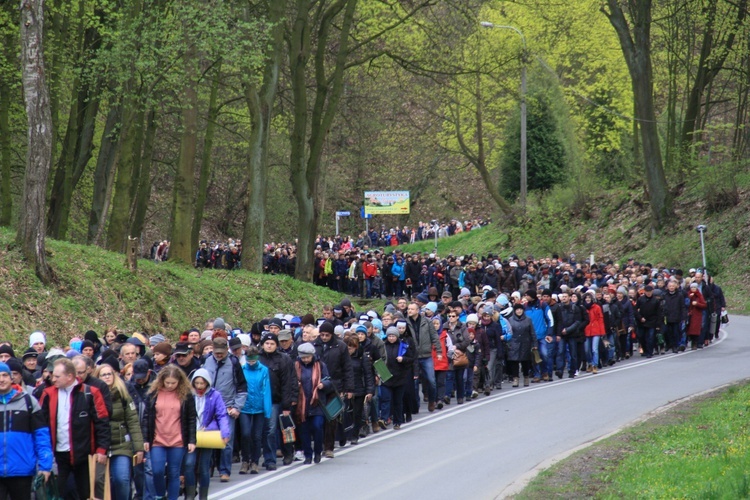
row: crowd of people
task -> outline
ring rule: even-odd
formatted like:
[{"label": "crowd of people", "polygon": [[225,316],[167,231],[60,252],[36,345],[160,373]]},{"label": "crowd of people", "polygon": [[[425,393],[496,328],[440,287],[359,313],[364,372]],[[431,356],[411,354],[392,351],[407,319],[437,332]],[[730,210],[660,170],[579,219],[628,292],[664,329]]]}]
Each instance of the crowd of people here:
[{"label": "crowd of people", "polygon": [[[339,235],[326,237],[319,234],[315,242],[316,271],[321,260],[337,260],[339,254],[344,255],[349,262],[350,257],[360,251],[366,252],[373,248],[380,248],[379,252],[383,252],[385,247],[390,247],[450,236],[482,227],[490,223],[486,219],[476,219],[462,222],[454,218],[451,222],[441,223],[435,220],[429,223],[419,222],[417,227],[411,228],[407,226],[387,229],[384,224],[380,228],[362,232],[356,237]],[[225,269],[241,269],[242,245],[241,239],[230,239],[224,242],[201,240],[195,255],[194,265],[198,268]],[[272,242],[263,247],[263,273],[294,275],[296,263],[297,247],[296,243]],[[158,261],[166,260],[168,253],[168,242],[155,242],[151,250],[151,258]],[[332,287],[325,278],[320,279],[320,272],[316,272],[315,283]]]},{"label": "crowd of people", "polygon": [[210,478],[217,473],[222,483],[230,481],[233,463],[240,462],[238,474],[258,474],[298,460],[309,465],[334,456],[336,447],[354,445],[371,434],[403,428],[420,411],[436,412],[451,404],[464,405],[495,391],[596,373],[633,356],[649,357],[703,348],[719,337],[719,324],[728,320],[722,289],[700,269],[687,272],[628,260],[622,264],[577,262],[575,257],[534,259],[465,256],[440,258],[434,255],[399,256],[398,251],[382,259],[391,272],[405,257],[428,275],[408,286],[390,288],[394,298],[381,311],[356,311],[349,297],[316,311],[279,314],[250,323],[247,332],[218,318],[169,338],[165,334],[123,333],[112,327],[101,334],[91,330],[61,346],[50,346],[44,332],[33,332],[22,352],[8,342],[0,342],[0,409],[3,413],[0,495],[16,499],[30,499],[33,478],[39,473],[47,480],[56,464],[56,483],[65,498],[103,498],[107,468],[112,499],[208,498]]}]

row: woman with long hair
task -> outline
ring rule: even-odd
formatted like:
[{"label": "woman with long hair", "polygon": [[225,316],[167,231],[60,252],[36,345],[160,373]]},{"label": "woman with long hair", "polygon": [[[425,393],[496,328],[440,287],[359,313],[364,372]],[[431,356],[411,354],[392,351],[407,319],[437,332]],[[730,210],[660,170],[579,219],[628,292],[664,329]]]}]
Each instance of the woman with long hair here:
[{"label": "woman with long hair", "polygon": [[179,497],[180,481],[180,471],[185,452],[194,453],[196,443],[196,407],[190,384],[182,370],[176,365],[167,365],[161,370],[149,391],[149,396],[144,417],[146,421],[146,441],[143,449],[150,452],[156,497],[175,500]]},{"label": "woman with long hair", "polygon": [[93,376],[107,384],[111,394],[112,410],[110,417],[111,437],[110,458],[111,494],[113,500],[131,500],[131,480],[133,464],[140,464],[143,460],[144,443],[140,425],[138,412],[125,384],[113,367],[105,363],[95,369]]}]

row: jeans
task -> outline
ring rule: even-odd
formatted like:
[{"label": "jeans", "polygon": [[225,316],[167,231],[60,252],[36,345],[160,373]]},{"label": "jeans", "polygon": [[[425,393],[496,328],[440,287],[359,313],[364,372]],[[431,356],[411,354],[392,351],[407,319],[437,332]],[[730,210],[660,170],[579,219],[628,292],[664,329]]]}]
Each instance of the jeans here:
[{"label": "jeans", "polygon": [[609,343],[609,347],[608,347],[606,352],[607,362],[612,362],[615,358],[615,352],[616,342],[615,344],[616,337],[616,333],[612,332],[605,336],[605,337]]},{"label": "jeans", "polygon": [[153,480],[156,497],[165,497],[169,500],[175,500],[179,497],[180,483],[180,472],[186,448],[182,447],[174,447],[152,446],[150,451],[152,462]]},{"label": "jeans", "polygon": [[489,377],[490,379],[488,384],[491,388],[495,386],[496,380],[496,370],[498,355],[498,351],[495,347],[495,349],[490,348],[490,356],[488,364]]},{"label": "jeans", "polygon": [[639,342],[643,349],[643,354],[650,358],[652,357],[653,352],[654,348],[655,336],[655,328],[651,328],[640,326],[638,327],[639,337]]},{"label": "jeans", "polygon": [[366,298],[368,298],[368,299],[372,297],[372,288],[374,279],[373,278],[369,278],[365,280],[366,286]]},{"label": "jeans", "polygon": [[428,383],[428,401],[433,404],[436,400],[436,392],[437,394],[434,366],[432,357],[425,358],[419,358],[419,364],[422,381]]},{"label": "jeans", "polygon": [[196,448],[193,453],[186,453],[184,459],[184,474],[186,486],[196,486],[196,463],[198,467],[198,475],[197,479],[202,490],[208,491],[210,479],[210,469],[211,459],[215,450],[202,448]]},{"label": "jeans", "polygon": [[381,386],[382,393],[381,402],[381,419],[385,421],[392,415],[394,424],[399,424],[403,423],[404,416],[403,405],[403,398],[405,387],[405,385],[395,387]]},{"label": "jeans", "polygon": [[540,377],[540,375],[547,374],[552,377],[554,369],[556,344],[554,341],[549,343],[543,338],[537,341],[538,352],[542,360],[540,364],[534,364],[534,377]]},{"label": "jeans", "polygon": [[[307,416],[305,421],[297,423],[297,430],[299,434],[299,438],[303,448],[305,458],[312,458],[314,452],[316,456],[320,456],[322,452],[324,435],[325,417],[321,415]],[[314,451],[312,442],[314,439]]]},{"label": "jeans", "polygon": [[595,367],[598,367],[599,359],[599,348],[600,336],[587,336],[585,344],[586,359],[588,364]]},{"label": "jeans", "polygon": [[155,495],[153,483],[153,475],[151,467],[151,462],[150,453],[144,451],[144,459],[142,463],[135,466],[133,470],[135,490],[135,500],[154,500]]},{"label": "jeans", "polygon": [[568,370],[571,375],[576,371],[578,366],[577,351],[577,341],[573,338],[569,336],[564,336],[558,341],[557,350],[557,358],[556,365],[557,371],[564,371],[566,364],[566,348],[569,356]]},{"label": "jeans", "polygon": [[223,450],[219,450],[220,458],[217,469],[221,475],[231,475],[233,452],[234,438],[234,434],[236,427],[236,422],[234,418],[230,417],[229,416],[230,439]]},{"label": "jeans", "polygon": [[447,371],[435,371],[436,376],[437,398],[438,401],[442,400],[446,393],[446,385]]},{"label": "jeans", "polygon": [[125,455],[118,455],[110,457],[110,473],[112,500],[131,500],[131,479],[132,457]]},{"label": "jeans", "polygon": [[265,424],[265,417],[263,413],[251,414],[241,413],[239,417],[242,437],[242,446],[241,451],[242,457],[242,461],[258,464],[262,450],[263,436],[263,431]]},{"label": "jeans", "polygon": [[264,465],[276,464],[276,451],[279,446],[279,432],[278,428],[279,416],[282,411],[280,404],[273,404],[272,407],[271,418],[265,420],[263,428],[263,434],[266,438],[263,444]]}]

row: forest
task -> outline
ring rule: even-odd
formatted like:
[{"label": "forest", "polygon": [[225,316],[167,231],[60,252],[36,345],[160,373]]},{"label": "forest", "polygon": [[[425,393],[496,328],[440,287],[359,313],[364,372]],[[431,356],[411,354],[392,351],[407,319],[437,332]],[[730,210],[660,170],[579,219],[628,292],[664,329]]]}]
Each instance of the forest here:
[{"label": "forest", "polygon": [[[750,29],[747,0],[43,0],[0,1],[0,225],[17,228],[17,242],[44,282],[55,279],[44,260],[44,236],[124,252],[129,238],[138,240],[142,251],[158,240],[171,240],[170,259],[191,264],[200,239],[242,238],[244,269],[260,270],[264,242],[298,240],[297,278],[311,280],[315,235],[332,234],[335,210],[359,211],[365,190],[408,190],[412,194],[410,215],[376,217],[371,223],[391,227],[437,218],[492,217],[506,224],[525,224],[527,207],[551,197],[563,201],[570,215],[592,194],[618,186],[644,194],[654,236],[675,218],[674,203],[688,185],[698,186],[709,209],[719,211],[739,203],[741,181],[747,178],[749,153]],[[527,198],[521,196],[521,130],[527,142]],[[364,224],[354,216],[342,225],[345,232],[360,232]]]}]

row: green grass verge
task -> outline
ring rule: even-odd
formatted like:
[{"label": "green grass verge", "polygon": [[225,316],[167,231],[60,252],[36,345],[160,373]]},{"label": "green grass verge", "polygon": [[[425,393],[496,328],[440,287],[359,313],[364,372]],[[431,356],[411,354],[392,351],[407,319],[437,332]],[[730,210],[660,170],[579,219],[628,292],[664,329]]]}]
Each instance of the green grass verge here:
[{"label": "green grass verge", "polygon": [[746,385],[739,387],[730,387],[719,400],[708,401],[700,405],[695,413],[682,422],[662,429],[653,429],[641,436],[634,444],[635,448],[608,476],[609,487],[600,494],[601,498],[621,498],[624,491],[634,498],[676,498],[737,499],[750,497],[750,424],[748,417],[750,394],[750,386]]},{"label": "green grass verge", "polygon": [[514,500],[529,500],[541,498],[652,499],[729,499],[750,498],[750,441],[748,416],[750,396],[750,385],[732,386],[722,393],[682,404],[650,420],[634,426],[578,452],[541,473],[529,483],[522,492],[514,496]]},{"label": "green grass verge", "polygon": [[125,255],[105,251],[99,247],[78,245],[51,240],[47,241],[49,261],[57,276],[58,283],[48,287],[42,286],[31,269],[22,262],[20,253],[13,249],[14,232],[2,228],[0,232],[0,323],[6,326],[2,339],[11,340],[15,346],[27,347],[28,335],[36,329],[44,330],[55,342],[66,342],[75,334],[81,335],[90,328],[102,334],[106,327],[114,326],[125,332],[144,331],[152,334],[160,331],[174,341],[181,332],[192,327],[202,328],[205,321],[218,316],[224,317],[230,325],[249,330],[252,324],[267,315],[279,312],[312,313],[320,316],[323,305],[339,302],[342,296],[329,290],[283,276],[259,275],[242,270],[233,272],[208,270],[204,271],[167,262],[158,264],[148,260],[139,260],[137,274],[130,273],[124,265]]}]

